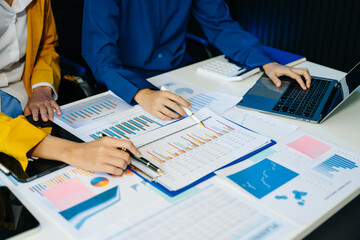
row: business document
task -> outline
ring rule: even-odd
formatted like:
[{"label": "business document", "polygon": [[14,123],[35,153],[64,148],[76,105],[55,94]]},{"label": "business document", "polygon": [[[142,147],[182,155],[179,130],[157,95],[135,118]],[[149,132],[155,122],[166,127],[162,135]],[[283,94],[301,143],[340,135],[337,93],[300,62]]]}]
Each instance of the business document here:
[{"label": "business document", "polygon": [[[165,174],[157,178],[157,182],[164,186],[171,191],[175,191],[185,187],[199,179],[228,164],[270,143],[271,139],[253,132],[225,119],[205,108],[197,112],[197,117],[204,123],[205,128],[196,123],[190,118],[186,118],[163,127],[149,132],[139,137],[131,139],[143,154],[143,157],[147,159],[164,171]],[[135,165],[145,171],[147,170],[142,164]],[[133,165],[138,164],[134,160]]]}]

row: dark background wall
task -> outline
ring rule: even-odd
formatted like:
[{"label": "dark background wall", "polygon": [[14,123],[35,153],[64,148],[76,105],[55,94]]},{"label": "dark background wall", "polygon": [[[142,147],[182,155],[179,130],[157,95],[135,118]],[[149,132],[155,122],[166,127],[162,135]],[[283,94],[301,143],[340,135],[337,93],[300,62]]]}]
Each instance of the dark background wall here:
[{"label": "dark background wall", "polygon": [[[360,59],[360,0],[225,0],[229,5],[231,15],[243,28],[256,36],[264,44],[305,56],[308,60],[346,72],[350,70]],[[61,54],[79,63],[85,64],[80,55],[82,11],[83,0],[52,0],[52,5],[60,38],[60,43],[58,50]],[[201,28],[194,22],[190,27],[190,32],[201,36]],[[201,51],[197,53],[195,48],[190,51],[201,56]]]},{"label": "dark background wall", "polygon": [[60,54],[80,64],[85,65],[85,61],[81,58],[81,32],[82,26],[83,8],[84,0],[52,0],[51,2],[55,20],[56,24],[57,31],[59,38],[59,44],[56,50]]},{"label": "dark background wall", "polygon": [[228,2],[231,14],[234,19],[240,23],[242,27],[256,36],[264,44],[305,56],[310,61],[347,72],[360,60],[360,0],[229,0]]}]

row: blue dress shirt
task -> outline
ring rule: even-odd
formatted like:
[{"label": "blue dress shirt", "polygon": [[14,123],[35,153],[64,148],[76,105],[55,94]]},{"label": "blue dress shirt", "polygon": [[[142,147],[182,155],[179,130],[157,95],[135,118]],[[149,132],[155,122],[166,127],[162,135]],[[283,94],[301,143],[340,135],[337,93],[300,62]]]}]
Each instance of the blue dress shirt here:
[{"label": "blue dress shirt", "polygon": [[249,68],[256,67],[274,61],[263,50],[257,39],[252,35],[241,28],[239,24],[231,19],[227,5],[223,0],[85,0],[82,39],[82,54],[92,71],[97,81],[103,84],[127,102],[133,104],[133,98],[138,91],[145,88],[158,89],[145,79],[143,74],[138,74],[140,69],[143,73],[156,71],[165,72],[183,66],[185,59],[185,36],[187,31],[190,14],[192,13],[202,26],[204,32],[210,43],[220,49],[224,54],[237,62],[244,67]]},{"label": "blue dress shirt", "polygon": [[5,92],[1,90],[0,91],[0,112],[1,112],[13,118],[15,118],[23,114],[23,110],[22,108],[19,100]]}]

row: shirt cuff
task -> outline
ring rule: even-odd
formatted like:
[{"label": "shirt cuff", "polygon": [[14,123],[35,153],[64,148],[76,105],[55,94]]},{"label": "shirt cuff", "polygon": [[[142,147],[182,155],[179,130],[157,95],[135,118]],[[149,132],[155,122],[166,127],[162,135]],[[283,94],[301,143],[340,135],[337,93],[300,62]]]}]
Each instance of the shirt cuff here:
[{"label": "shirt cuff", "polygon": [[32,88],[33,91],[36,87],[44,86],[48,86],[51,87],[52,91],[52,96],[55,101],[58,99],[58,96],[53,86],[54,85],[49,84],[51,83],[41,82],[43,83],[38,83],[33,85]]}]

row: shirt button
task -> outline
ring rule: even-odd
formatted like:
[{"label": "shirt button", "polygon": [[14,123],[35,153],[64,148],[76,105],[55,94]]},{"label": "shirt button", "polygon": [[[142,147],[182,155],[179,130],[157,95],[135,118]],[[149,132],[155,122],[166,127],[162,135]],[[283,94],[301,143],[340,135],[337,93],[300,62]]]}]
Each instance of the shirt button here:
[{"label": "shirt button", "polygon": [[162,58],[163,56],[162,52],[161,54],[160,52],[158,55],[158,58]]}]

